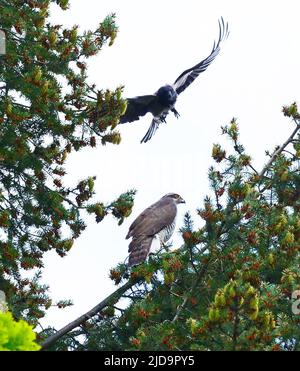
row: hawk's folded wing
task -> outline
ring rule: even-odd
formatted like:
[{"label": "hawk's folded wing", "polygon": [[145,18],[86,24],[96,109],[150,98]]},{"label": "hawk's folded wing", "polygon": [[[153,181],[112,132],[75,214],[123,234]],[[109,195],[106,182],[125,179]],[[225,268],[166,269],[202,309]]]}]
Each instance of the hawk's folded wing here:
[{"label": "hawk's folded wing", "polygon": [[177,213],[177,209],[173,201],[166,199],[162,199],[157,202],[142,212],[132,224],[126,237],[126,239],[133,237],[131,243],[130,241],[128,252],[130,253],[128,266],[133,266],[144,261],[148,255],[155,235],[174,222]]},{"label": "hawk's folded wing", "polygon": [[140,214],[132,224],[129,229],[126,239],[131,237],[148,236],[153,236],[160,232],[165,227],[173,223],[177,213],[177,208],[172,200],[162,199],[157,202],[146,209]]}]

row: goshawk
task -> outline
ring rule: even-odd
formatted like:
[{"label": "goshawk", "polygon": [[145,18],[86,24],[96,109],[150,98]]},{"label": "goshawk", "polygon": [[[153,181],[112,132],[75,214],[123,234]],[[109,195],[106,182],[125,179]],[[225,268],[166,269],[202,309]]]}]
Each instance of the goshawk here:
[{"label": "goshawk", "polygon": [[175,221],[177,213],[177,205],[185,202],[180,195],[173,193],[169,193],[164,196],[158,201],[143,211],[130,226],[126,239],[133,238],[129,245],[129,259],[128,266],[133,266],[145,261],[151,249],[152,243],[157,236],[161,242],[164,243],[168,241],[174,232],[175,226]]}]

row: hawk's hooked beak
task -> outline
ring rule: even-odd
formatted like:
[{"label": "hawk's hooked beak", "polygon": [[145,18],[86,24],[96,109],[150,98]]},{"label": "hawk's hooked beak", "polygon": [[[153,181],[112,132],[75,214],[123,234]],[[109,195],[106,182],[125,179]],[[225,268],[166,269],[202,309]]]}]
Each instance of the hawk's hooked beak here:
[{"label": "hawk's hooked beak", "polygon": [[181,197],[180,197],[179,201],[178,199],[179,203],[186,203],[184,199]]}]

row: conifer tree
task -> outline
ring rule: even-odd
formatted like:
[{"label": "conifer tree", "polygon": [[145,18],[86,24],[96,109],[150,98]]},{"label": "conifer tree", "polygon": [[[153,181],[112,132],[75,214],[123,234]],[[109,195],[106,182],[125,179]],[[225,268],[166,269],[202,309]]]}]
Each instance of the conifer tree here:
[{"label": "conifer tree", "polygon": [[[295,305],[295,298],[300,289],[299,251],[300,247],[300,180],[299,167],[300,145],[300,117],[296,103],[283,109],[284,115],[290,117],[296,126],[288,139],[271,153],[267,152],[269,159],[262,170],[255,169],[249,156],[240,142],[236,119],[222,129],[232,143],[232,153],[228,154],[218,143],[213,146],[212,156],[217,165],[209,170],[211,192],[197,212],[203,223],[201,229],[195,229],[190,214],[186,215],[181,231],[183,243],[178,249],[149,257],[148,261],[128,271],[124,263],[111,270],[110,277],[117,285],[125,283],[86,315],[56,334],[52,328],[39,333],[40,338],[47,339],[43,348],[89,350],[299,350],[300,331],[299,306]],[[69,153],[85,148],[108,143],[118,144],[122,138],[116,129],[119,119],[126,109],[121,86],[114,91],[102,91],[87,83],[87,59],[97,54],[106,43],[112,45],[117,33],[114,15],[107,16],[95,31],[88,31],[81,35],[76,27],[69,29],[48,23],[49,6],[55,2],[63,9],[68,9],[68,0],[0,0],[0,28],[6,34],[6,54],[0,57],[0,288],[6,295],[8,308],[16,319],[22,318],[35,325],[53,303],[47,294],[47,287],[41,284],[42,257],[46,251],[53,250],[63,257],[86,227],[81,212],[86,211],[95,215],[98,223],[110,212],[121,222],[131,213],[134,191],[126,192],[111,202],[93,201],[95,177],[91,176],[70,187],[64,186],[65,162]],[[23,277],[24,270],[36,270],[36,274],[32,279]],[[6,314],[1,322],[15,326],[11,316]],[[69,304],[66,300],[56,304],[61,308]]]},{"label": "conifer tree", "polygon": [[[284,115],[292,118],[293,131],[288,139],[271,153],[267,152],[269,159],[261,171],[255,169],[249,156],[240,142],[238,125],[236,119],[221,129],[232,143],[232,151],[228,154],[218,143],[213,146],[212,157],[216,164],[208,170],[212,193],[204,199],[203,206],[197,210],[202,222],[201,229],[195,229],[190,215],[186,214],[181,230],[183,245],[177,249],[149,257],[148,261],[131,269],[129,282],[126,267],[122,264],[111,270],[110,277],[117,284],[127,280],[127,285],[103,302],[92,313],[94,317],[85,316],[71,326],[68,330],[58,333],[59,342],[48,341],[44,346],[59,349],[67,345],[69,349],[90,350],[300,350],[300,300],[295,301],[300,294],[300,181],[299,163],[300,151],[300,117],[296,103],[283,108]],[[82,334],[85,340],[78,344],[75,337]]]},{"label": "conifer tree", "polygon": [[[68,9],[68,0],[0,0],[0,28],[6,35],[6,54],[0,57],[0,288],[6,295],[8,307],[16,319],[22,318],[35,325],[53,303],[47,293],[47,287],[41,284],[42,257],[46,251],[53,250],[63,257],[86,227],[81,213],[85,211],[94,215],[99,223],[107,214],[112,213],[120,223],[130,214],[133,203],[134,190],[127,192],[110,202],[92,200],[95,179],[94,175],[68,187],[64,185],[65,161],[71,152],[108,143],[119,144],[121,139],[116,127],[120,116],[126,108],[126,103],[121,96],[122,88],[118,87],[115,91],[102,91],[87,83],[87,59],[97,54],[105,44],[112,45],[117,34],[114,14],[105,17],[96,30],[80,34],[76,26],[69,29],[48,22],[49,9],[55,2],[63,10]],[[36,272],[33,278],[24,278],[24,270]],[[62,301],[56,304],[60,307],[68,305],[68,301]]]}]

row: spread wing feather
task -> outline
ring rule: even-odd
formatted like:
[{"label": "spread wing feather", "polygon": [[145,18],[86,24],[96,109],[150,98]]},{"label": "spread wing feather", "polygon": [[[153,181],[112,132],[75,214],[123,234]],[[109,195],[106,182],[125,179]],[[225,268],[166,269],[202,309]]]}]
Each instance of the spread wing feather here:
[{"label": "spread wing feather", "polygon": [[120,118],[120,123],[132,122],[137,120],[142,116],[146,115],[149,111],[149,107],[154,103],[157,98],[155,95],[146,95],[142,96],[138,96],[133,98],[128,98],[127,101],[127,108],[124,115]]},{"label": "spread wing feather", "polygon": [[218,43],[214,42],[212,50],[209,56],[193,67],[188,69],[181,74],[176,80],[173,86],[178,95],[182,92],[198,77],[200,73],[204,72],[211,63],[220,52],[220,45],[222,41],[228,37],[229,33],[228,27],[228,23],[225,24],[222,16],[219,22],[219,37],[217,42]]}]

